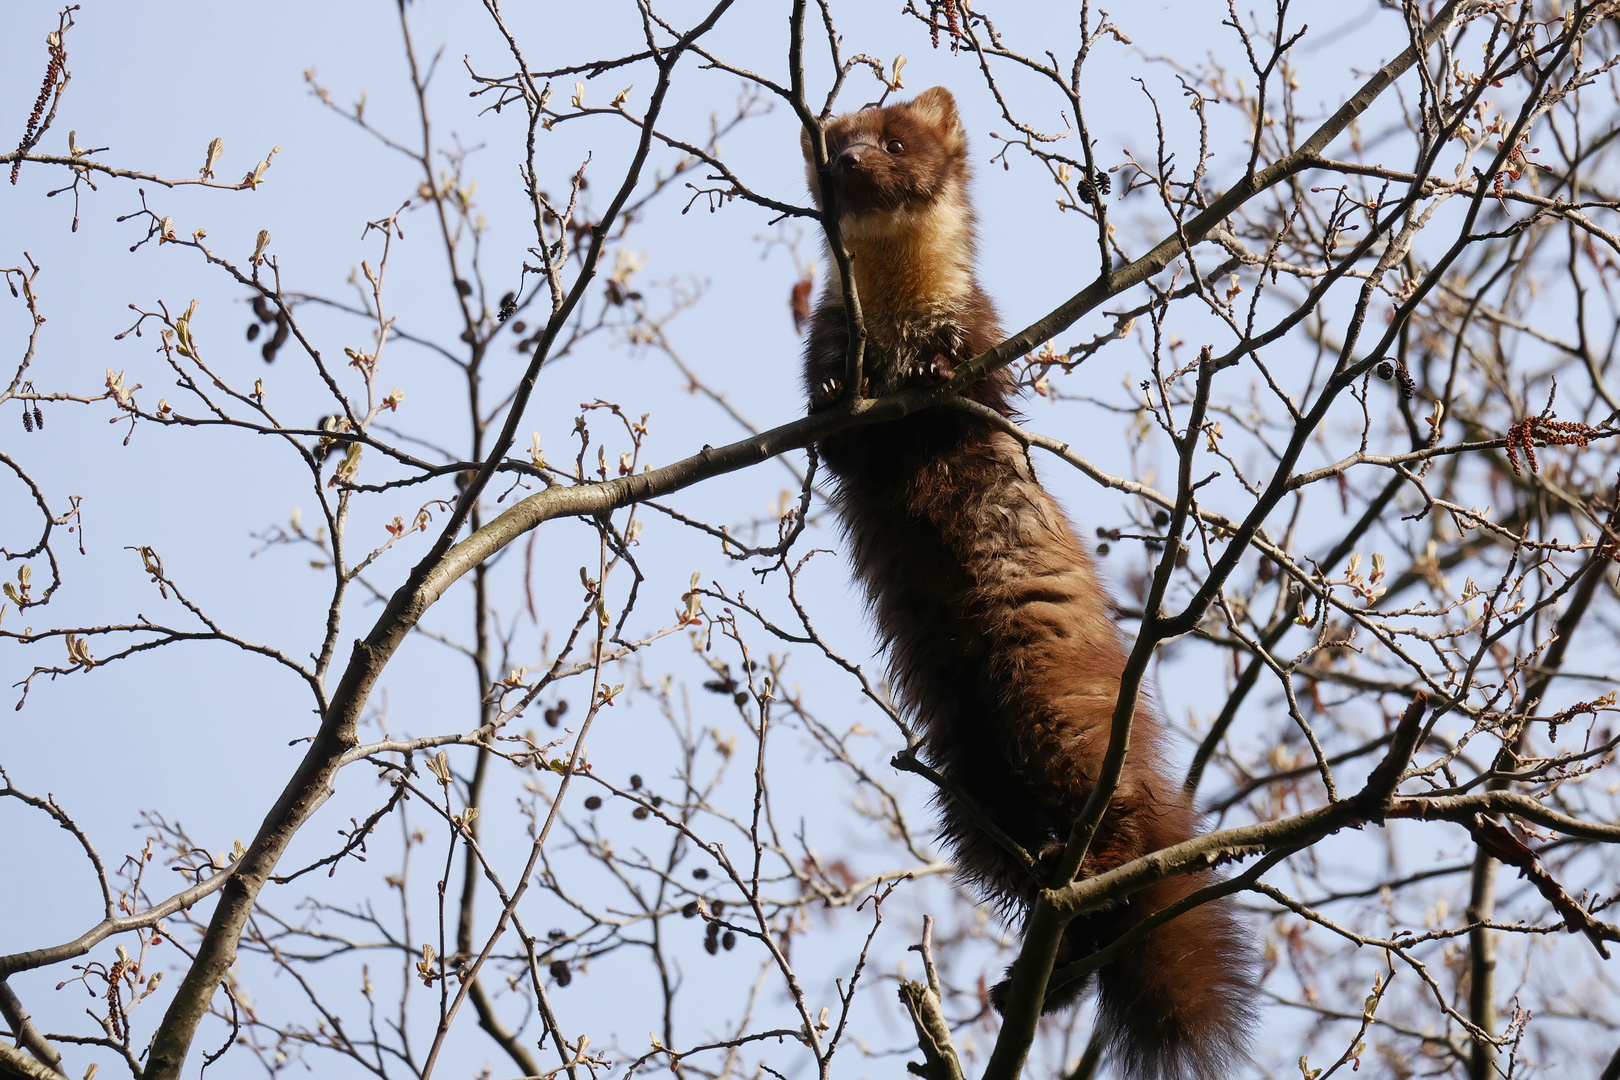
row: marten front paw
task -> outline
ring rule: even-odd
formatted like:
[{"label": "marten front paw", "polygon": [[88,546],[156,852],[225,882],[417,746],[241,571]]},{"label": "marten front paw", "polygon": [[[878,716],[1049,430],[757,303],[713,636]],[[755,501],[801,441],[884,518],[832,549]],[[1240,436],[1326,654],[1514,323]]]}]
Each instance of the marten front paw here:
[{"label": "marten front paw", "polygon": [[909,365],[902,374],[903,382],[934,383],[942,381],[950,377],[951,371],[949,364],[942,356],[936,354],[930,358],[916,361]]},{"label": "marten front paw", "polygon": [[835,378],[828,378],[813,387],[810,396],[810,411],[815,412],[829,407],[834,404],[842,397],[844,385],[841,379]]}]

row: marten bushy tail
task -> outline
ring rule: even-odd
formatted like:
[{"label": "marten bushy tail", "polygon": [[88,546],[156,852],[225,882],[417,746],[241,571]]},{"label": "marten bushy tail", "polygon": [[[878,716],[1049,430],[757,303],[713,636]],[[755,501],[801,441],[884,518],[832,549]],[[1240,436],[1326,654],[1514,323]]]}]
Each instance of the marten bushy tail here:
[{"label": "marten bushy tail", "polygon": [[[1226,897],[1206,902],[1156,926],[1122,948],[1117,956],[1091,976],[1064,978],[1064,968],[1111,946],[1133,931],[1143,919],[1172,906],[1215,880],[1208,872],[1167,878],[1149,885],[1119,905],[1079,917],[1067,928],[1042,1012],[1056,1012],[1075,1004],[1090,986],[1096,985],[1097,1033],[1108,1060],[1123,1080],[1226,1080],[1247,1059],[1249,1035],[1256,1021],[1253,999],[1257,973],[1251,938]],[[1001,1012],[1010,988],[1006,980],[991,990],[992,1005]]]},{"label": "marten bushy tail", "polygon": [[[1124,1077],[1134,1080],[1226,1080],[1247,1056],[1246,1035],[1253,1025],[1254,970],[1250,946],[1226,899],[1201,905],[1153,929],[1144,940],[1128,947],[1121,957],[1098,973],[1098,1024],[1112,1060]],[[1145,914],[1166,907],[1208,881],[1195,878],[1163,880],[1132,899],[1131,907]]]}]

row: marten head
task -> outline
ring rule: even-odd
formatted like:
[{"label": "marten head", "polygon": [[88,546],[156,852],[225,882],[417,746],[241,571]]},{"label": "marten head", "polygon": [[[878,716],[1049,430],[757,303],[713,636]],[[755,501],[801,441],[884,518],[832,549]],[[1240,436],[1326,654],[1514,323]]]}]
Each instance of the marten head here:
[{"label": "marten head", "polygon": [[[944,200],[965,204],[965,189],[968,173],[965,136],[952,94],[941,86],[921,92],[914,100],[882,108],[871,108],[836,117],[825,128],[830,173],[842,218],[868,219],[906,211],[926,211]],[[809,132],[802,133],[801,139],[812,193],[820,205],[821,191],[814,169]]]}]

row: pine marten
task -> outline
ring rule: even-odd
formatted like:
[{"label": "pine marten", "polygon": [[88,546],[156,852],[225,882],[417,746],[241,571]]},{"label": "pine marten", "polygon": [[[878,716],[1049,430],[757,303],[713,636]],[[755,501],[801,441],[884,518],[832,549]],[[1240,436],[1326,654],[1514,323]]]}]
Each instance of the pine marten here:
[{"label": "pine marten", "polygon": [[[882,637],[898,702],[920,726],[928,760],[1042,865],[1053,866],[1100,770],[1126,655],[1105,590],[1062,510],[1039,484],[1019,443],[993,424],[957,409],[937,408],[828,438],[818,449],[836,481],[836,506]],[[864,364],[870,397],[949,376],[954,366],[1004,340],[997,314],[975,277],[976,245],[965,134],[951,93],[936,87],[905,103],[838,116],[824,128],[834,194],[868,334]],[[1132,1080],[1224,1077],[1242,1058],[1252,1015],[1252,950],[1227,903],[1200,906],[1163,925],[1098,974],[1100,1032],[1116,1066]],[[1094,874],[1192,837],[1197,822],[1188,796],[1168,770],[1161,721],[1147,704],[1138,706],[1123,778],[1080,872]],[[1009,915],[1027,909],[1040,885],[958,806],[941,796],[942,834],[966,883]],[[836,267],[811,317],[804,377],[813,412],[841,397],[848,334]],[[1209,883],[1207,875],[1182,875],[1160,881],[1113,908],[1071,923],[1059,962],[1080,959],[1113,941],[1136,921]],[[967,396],[1009,417],[1015,384],[1004,368],[972,387]],[[1082,982],[1054,990],[1044,1006],[1050,1012],[1071,1004],[1086,987]],[[803,143],[812,193],[821,201],[806,131]]]}]

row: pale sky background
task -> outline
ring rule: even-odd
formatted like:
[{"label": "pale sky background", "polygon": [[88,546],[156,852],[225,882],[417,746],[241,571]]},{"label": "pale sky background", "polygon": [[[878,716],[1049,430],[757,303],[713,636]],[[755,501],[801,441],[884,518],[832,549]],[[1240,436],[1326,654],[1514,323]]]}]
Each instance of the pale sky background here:
[{"label": "pale sky background", "polygon": [[[107,162],[169,176],[195,176],[211,137],[226,140],[219,175],[235,178],[280,144],[263,188],[248,194],[144,186],[150,207],[241,264],[267,228],[288,290],[343,296],[351,269],[378,249],[360,230],[410,197],[420,177],[309,95],[301,71],[312,68],[340,104],[367,94],[367,117],[409,143],[417,136],[392,2],[126,3],[86,0],[68,39],[72,86],[42,151],[62,152],[70,129]],[[284,521],[295,506],[315,520],[307,476],[284,446],[240,433],[139,427],[129,445],[102,405],[47,408],[44,434],[23,435],[12,407],[0,411],[0,444],[32,468],[57,509],[83,495],[86,556],[57,534],[66,583],[51,607],[28,614],[36,625],[182,617],[157,596],[127,545],[151,544],[188,595],[234,632],[304,655],[317,644],[327,582],[296,549],[259,554],[250,534]],[[284,671],[216,644],[171,646],[108,668],[36,685],[23,711],[0,710],[0,762],[24,791],[55,794],[113,863],[139,844],[138,814],[156,810],[215,852],[252,836],[315,727],[304,686]],[[201,301],[193,327],[223,371],[248,385],[259,376],[287,422],[311,425],[328,408],[292,345],[268,368],[241,335],[250,318],[241,293],[189,252],[150,245],[128,252],[145,228],[114,220],[140,207],[136,183],[104,179],[84,196],[77,234],[70,195],[43,197],[65,174],[31,165],[16,187],[0,186],[0,266],[36,258],[45,324],[31,376],[39,388],[98,392],[108,367],[144,384],[142,402],[182,399],[160,372],[151,336],[114,341],[140,307]],[[764,254],[767,212],[737,202],[712,215],[671,193],[657,203],[629,248],[648,257],[637,283],[702,285],[707,295],[670,328],[687,361],[761,427],[799,416],[798,342],[786,309],[795,269],[781,248]],[[834,5],[848,53],[905,54],[907,94],[939,83],[957,90],[974,147],[984,280],[1012,329],[1027,324],[1095,277],[1095,244],[1086,222],[1053,214],[1050,181],[1015,150],[1010,171],[989,163],[992,130],[1005,132],[971,58],[934,50],[894,3]],[[479,4],[428,0],[410,6],[420,57],[445,47],[432,92],[438,145],[481,146],[468,166],[492,229],[483,263],[495,296],[515,285],[529,229],[517,171],[522,111],[478,116],[462,56],[479,72],[505,72],[510,63]],[[1234,60],[1223,3],[1124,3],[1113,17],[1136,46],[1100,45],[1086,76],[1100,162],[1153,153],[1153,121],[1135,74],[1161,101],[1173,145],[1190,152],[1190,120],[1172,71],[1146,56]],[[689,396],[669,361],[602,341],[547,370],[521,431],[538,430],[552,460],[573,456],[568,432],[580,402],[603,396],[653,416],[646,461],[661,465],[741,433],[718,409]],[[0,953],[69,939],[97,920],[99,899],[71,838],[10,802],[0,804],[0,863],[19,876],[0,891]],[[1302,108],[1328,108],[1403,45],[1398,23],[1360,1],[1294,5],[1311,30],[1299,48]],[[435,643],[414,639],[383,678],[391,729],[417,734],[473,725],[471,669]],[[624,52],[638,31],[628,3],[508,4],[535,67]],[[628,635],[665,622],[693,569],[745,590],[752,579],[702,540],[652,515],[639,554],[649,578]],[[452,341],[454,308],[428,218],[408,213],[390,272],[391,304],[406,329]],[[0,2],[0,139],[17,136],[37,89],[56,9],[44,2]],[[398,423],[459,445],[465,434],[453,371],[421,349],[393,343],[380,384],[407,391]],[[804,201],[794,117],[780,107],[727,139],[724,156],[758,191]],[[733,61],[776,75],[785,43],[785,4],[744,0],[705,43]],[[561,191],[588,147],[600,207],[627,147],[627,124],[559,128],[542,159],[551,191]],[[787,474],[769,464],[680,493],[668,502],[707,520],[739,522],[767,512]],[[536,574],[541,607],[560,614],[576,604],[577,566],[595,562],[595,533],[569,520],[542,528]],[[828,637],[864,661],[875,649],[839,556],[820,556],[805,579]],[[1105,468],[1126,469],[1121,419],[1092,405],[1029,403],[1032,425],[1070,440]],[[557,997],[571,1027],[640,1040],[644,1022],[609,978],[582,978]],[[644,729],[655,716],[632,709],[604,715],[589,744],[598,769],[668,774]],[[330,849],[336,829],[375,806],[378,787],[354,769],[282,863],[289,870]],[[735,100],[738,80],[684,63],[667,124],[700,141],[710,112]],[[1078,4],[1006,4],[998,22],[1014,43],[1071,53]],[[1043,463],[1083,532],[1125,520],[1125,501]],[[83,1026],[75,991],[52,992],[53,968],[15,981],[48,1031]],[[783,793],[784,804],[807,814],[823,850],[863,850],[857,826],[822,813],[822,792]],[[468,1016],[447,1076],[511,1071]],[[1113,348],[1089,366],[1087,391],[1117,402],[1140,349]],[[37,532],[18,486],[0,479],[0,545],[25,547]],[[329,357],[368,340],[366,326],[305,310],[304,318]],[[491,795],[485,817],[491,852],[522,858],[521,822]],[[355,536],[380,541],[383,520],[412,513],[424,497],[410,492],[357,514]],[[1066,125],[1028,80],[1006,76],[1025,119],[1053,131]],[[599,102],[633,82],[632,105],[643,106],[652,81],[646,68],[592,80],[587,93]],[[60,647],[19,648],[0,644],[0,683],[9,686]],[[1211,673],[1193,672],[1159,687],[1167,714],[1183,717]],[[466,637],[466,583],[429,614],[432,629]],[[1245,164],[1241,135],[1219,127],[1212,175],[1230,178]],[[823,713],[880,721],[840,682],[818,695]],[[18,304],[0,304],[0,356],[8,373],[23,339]],[[693,674],[685,645],[671,641],[648,657],[648,672]],[[368,629],[378,609],[352,594],[339,650]],[[378,570],[390,590],[424,546],[416,537]],[[209,1071],[211,1078],[260,1075],[251,1056],[233,1053]],[[1088,338],[1111,323],[1098,313],[1059,338],[1059,346]],[[889,1075],[898,1059],[861,1067],[850,1052],[840,1075]],[[363,892],[390,863],[381,853],[349,879]],[[192,1076],[223,1030],[203,1029],[186,1070]],[[876,94],[858,71],[844,100],[853,108]],[[682,1],[660,9],[681,26],[706,5]],[[492,368],[520,370],[504,335]],[[503,620],[522,607],[513,593],[495,600]],[[1114,212],[1140,252],[1127,203]],[[837,548],[834,530],[822,528],[813,545]],[[897,779],[923,812],[920,786]],[[569,688],[579,716],[586,688]],[[820,255],[807,227],[804,257]]]}]

